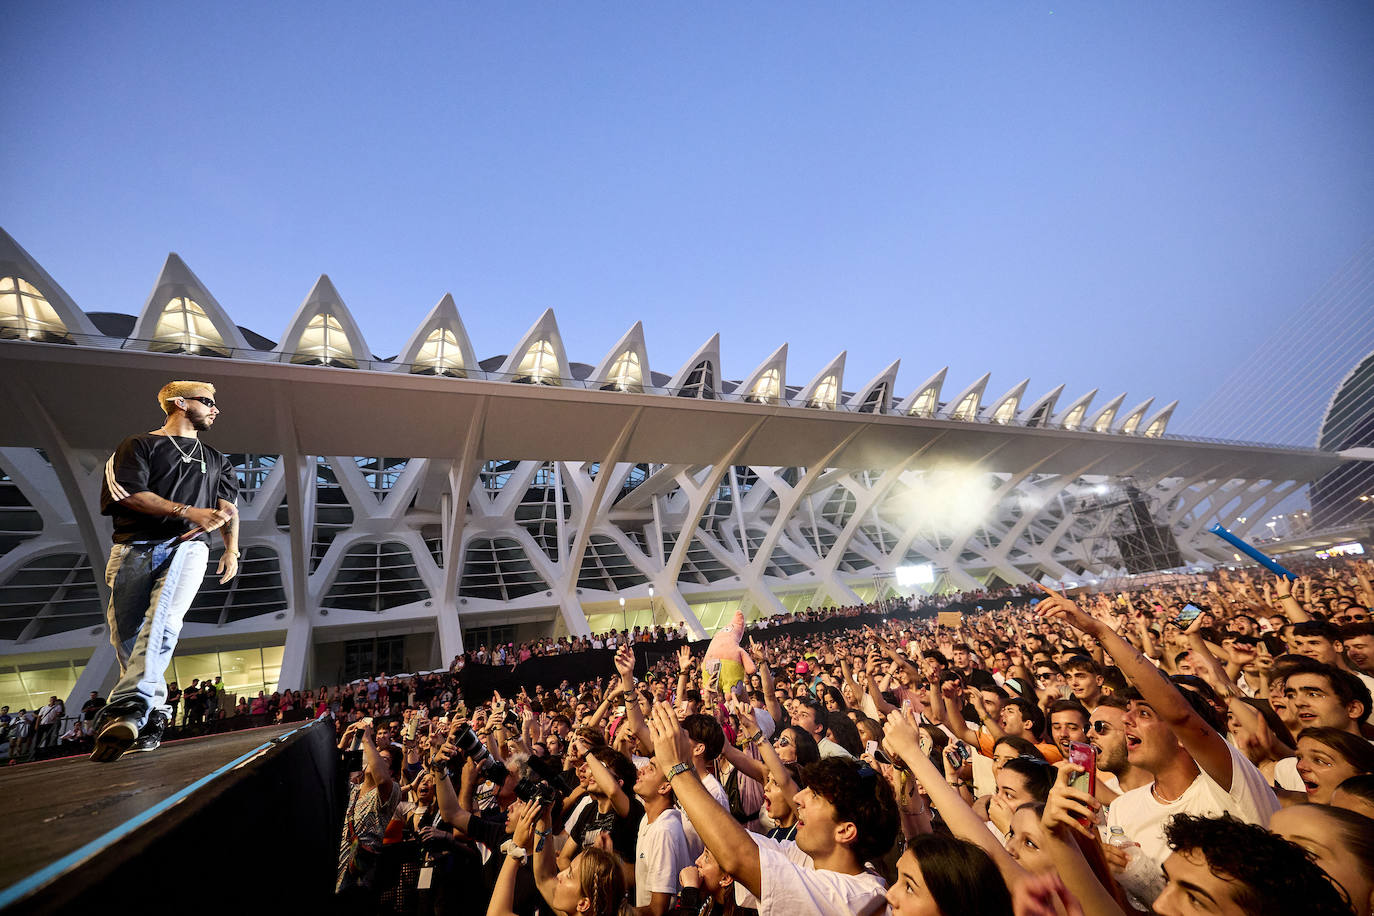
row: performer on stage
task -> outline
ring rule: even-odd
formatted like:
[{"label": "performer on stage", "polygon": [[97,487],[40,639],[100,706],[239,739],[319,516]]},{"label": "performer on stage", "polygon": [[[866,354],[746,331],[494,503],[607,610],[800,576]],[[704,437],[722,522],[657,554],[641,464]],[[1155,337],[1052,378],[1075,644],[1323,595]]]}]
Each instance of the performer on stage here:
[{"label": "performer on stage", "polygon": [[113,762],[128,750],[147,751],[158,747],[170,717],[164,673],[172,658],[184,617],[204,579],[209,553],[207,533],[221,528],[225,549],[217,570],[221,584],[233,579],[238,569],[237,477],[227,458],[198,439],[219,414],[213,385],[195,381],[170,381],[156,396],[167,420],[161,428],[125,439],[107,462],[101,492],[101,512],[114,520],[113,544],[105,574],[111,593],[107,621],[122,673],[97,721],[93,761]]}]

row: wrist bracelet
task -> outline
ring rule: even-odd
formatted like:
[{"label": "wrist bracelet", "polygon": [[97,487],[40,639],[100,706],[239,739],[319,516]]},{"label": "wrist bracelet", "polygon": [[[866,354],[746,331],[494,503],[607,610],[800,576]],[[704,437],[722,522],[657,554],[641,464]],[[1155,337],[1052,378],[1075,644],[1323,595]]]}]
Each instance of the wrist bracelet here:
[{"label": "wrist bracelet", "polygon": [[177,509],[173,510],[172,517],[184,517],[186,512],[189,510],[190,506],[187,504],[180,504]]},{"label": "wrist bracelet", "polygon": [[677,776],[693,770],[692,764],[685,762],[680,762],[672,767],[665,776],[666,781],[670,783]]}]

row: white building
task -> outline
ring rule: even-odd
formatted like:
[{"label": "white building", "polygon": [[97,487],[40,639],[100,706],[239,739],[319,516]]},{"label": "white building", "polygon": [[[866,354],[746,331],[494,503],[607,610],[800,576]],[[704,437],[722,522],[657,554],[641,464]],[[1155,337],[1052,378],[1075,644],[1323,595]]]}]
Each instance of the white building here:
[{"label": "white building", "polygon": [[931,564],[934,591],[1045,580],[1084,581],[1118,573],[1131,546],[1131,512],[1147,513],[1177,541],[1172,565],[1227,562],[1233,555],[1205,528],[1220,520],[1243,536],[1287,496],[1346,460],[1318,450],[1182,439],[1165,434],[1174,405],[1063,397],[1062,386],[1031,401],[1024,381],[998,397],[987,397],[987,374],[957,391],[942,368],[911,392],[894,391],[898,363],[858,385],[844,376],[845,353],[798,385],[783,346],[739,381],[726,381],[716,335],[671,374],[653,372],[641,325],[636,324],[594,364],[571,362],[549,310],[501,356],[480,360],[450,295],[424,314],[400,355],[379,361],[327,276],[319,278],[276,343],[239,327],[176,254],[169,256],[138,316],[83,312],[20,246],[0,230],[0,503],[0,703],[106,688],[115,666],[103,623],[108,523],[98,512],[99,469],[123,436],[160,425],[152,394],[171,378],[204,379],[217,385],[224,409],[209,442],[236,457],[242,488],[242,575],[225,587],[208,577],[183,629],[174,675],[182,681],[219,674],[238,692],[334,682],[358,670],[442,667],[467,643],[674,621],[705,635],[739,605],[753,618],[822,603],[857,603],[888,591],[897,567]]}]

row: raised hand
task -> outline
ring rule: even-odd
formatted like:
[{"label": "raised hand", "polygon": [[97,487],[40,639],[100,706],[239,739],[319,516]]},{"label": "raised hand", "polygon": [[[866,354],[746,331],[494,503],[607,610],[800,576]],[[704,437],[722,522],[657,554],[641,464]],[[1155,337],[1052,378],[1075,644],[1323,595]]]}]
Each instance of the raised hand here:
[{"label": "raised hand", "polygon": [[679,648],[678,659],[679,671],[684,674],[690,672],[692,655],[690,647],[686,645]]},{"label": "raised hand", "polygon": [[888,714],[884,727],[884,737],[889,747],[904,759],[911,760],[922,753],[918,728],[902,710],[894,710]]},{"label": "raised hand", "polygon": [[1060,766],[1055,785],[1048,797],[1042,817],[1042,824],[1047,830],[1054,831],[1065,827],[1088,838],[1096,838],[1097,834],[1095,828],[1084,826],[1083,819],[1092,824],[1102,805],[1088,793],[1070,786],[1072,778],[1085,770],[1076,764]]},{"label": "raised hand", "polygon": [[746,733],[752,735],[759,731],[756,715],[751,705],[742,701],[732,703],[732,711],[736,716]]},{"label": "raised hand", "polygon": [[622,679],[631,680],[633,676],[635,661],[633,650],[626,646],[619,647],[615,653],[614,662],[615,666]]},{"label": "raised hand", "polygon": [[676,714],[668,704],[657,704],[650,710],[649,725],[653,746],[655,762],[666,777],[670,770],[679,763],[692,762],[692,743],[690,737],[681,727]]},{"label": "raised hand", "polygon": [[1090,635],[1099,635],[1105,625],[1100,621],[1083,611],[1071,600],[1055,592],[1044,589],[1049,595],[1038,604],[1037,610],[1045,620],[1062,620],[1077,629]]},{"label": "raised hand", "polygon": [[1017,883],[1013,895],[1013,905],[1015,916],[1059,916],[1061,909],[1064,916],[1084,916],[1085,912],[1080,902],[1067,888],[1060,877],[1053,873],[1042,873],[1027,876]]}]

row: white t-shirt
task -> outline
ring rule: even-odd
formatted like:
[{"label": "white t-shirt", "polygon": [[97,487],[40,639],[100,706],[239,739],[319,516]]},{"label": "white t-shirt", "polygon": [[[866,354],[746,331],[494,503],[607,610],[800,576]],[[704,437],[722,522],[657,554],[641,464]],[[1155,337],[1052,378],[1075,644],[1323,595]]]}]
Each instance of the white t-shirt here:
[{"label": "white t-shirt", "polygon": [[1306,793],[1306,787],[1297,771],[1297,759],[1294,755],[1276,761],[1273,771],[1274,781],[1280,788],[1291,791]]},{"label": "white t-shirt", "polygon": [[676,894],[679,889],[678,879],[680,871],[694,861],[689,852],[684,832],[681,812],[674,807],[663,812],[651,823],[647,815],[641,821],[637,835],[635,870],[635,906],[649,907],[654,892]]},{"label": "white t-shirt", "polygon": [[819,752],[822,759],[833,757],[848,759],[854,759],[852,754],[832,740],[828,738],[822,738],[817,742]]},{"label": "white t-shirt", "polygon": [[[688,816],[684,813],[682,820],[682,825],[692,862],[699,856],[705,847],[695,827]],[[708,792],[726,811],[730,810],[728,795],[719,781],[710,773],[701,781]]]},{"label": "white t-shirt", "polygon": [[1150,905],[1163,889],[1162,863],[1171,854],[1164,835],[1164,827],[1174,815],[1183,813],[1208,817],[1230,814],[1249,824],[1267,826],[1271,815],[1280,808],[1277,797],[1259,770],[1232,745],[1227,744],[1233,767],[1232,784],[1229,792],[1202,771],[1177,800],[1169,804],[1159,802],[1152,793],[1153,783],[1125,792],[1109,806],[1107,818],[1108,828],[1121,827],[1128,840],[1139,844],[1140,849],[1119,879],[1122,886],[1140,901]]},{"label": "white t-shirt", "polygon": [[736,883],[736,905],[756,908],[760,916],[797,916],[815,914],[822,916],[871,916],[884,910],[886,885],[882,878],[869,872],[856,875],[846,875],[833,871],[816,869],[811,858],[797,847],[795,841],[775,841],[751,832],[750,837],[760,850],[760,897],[756,898],[741,884]]}]

